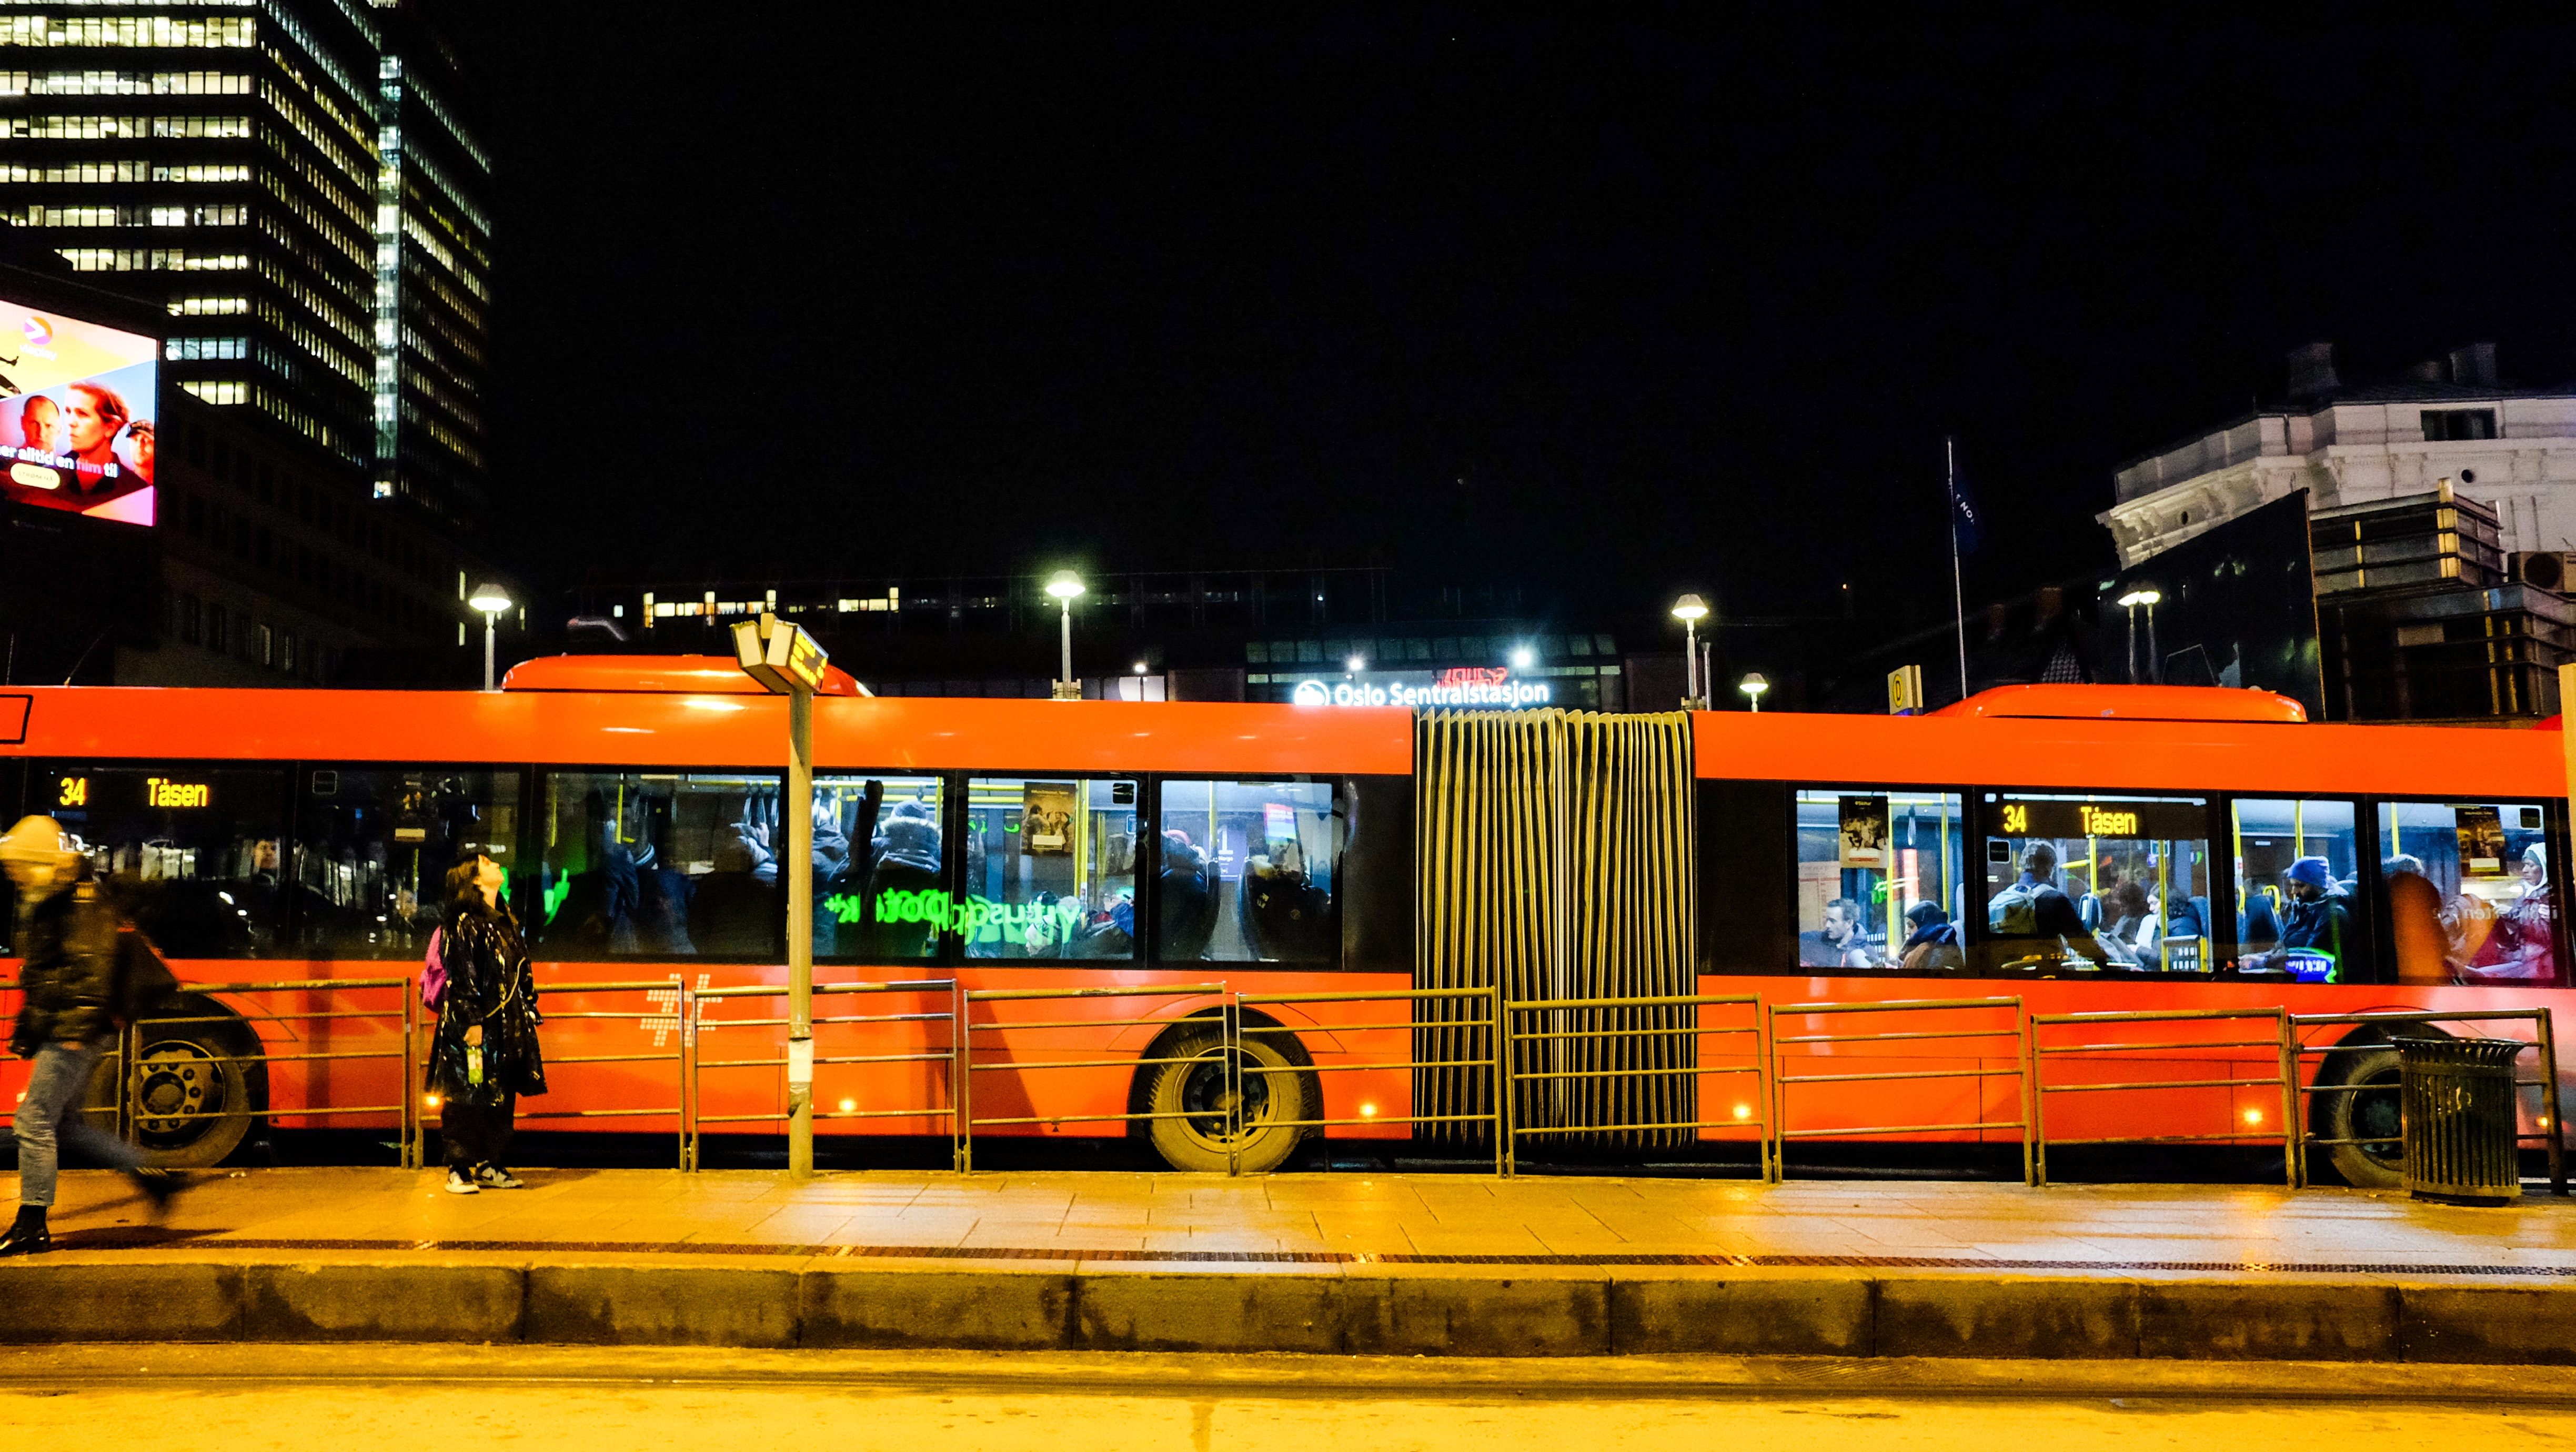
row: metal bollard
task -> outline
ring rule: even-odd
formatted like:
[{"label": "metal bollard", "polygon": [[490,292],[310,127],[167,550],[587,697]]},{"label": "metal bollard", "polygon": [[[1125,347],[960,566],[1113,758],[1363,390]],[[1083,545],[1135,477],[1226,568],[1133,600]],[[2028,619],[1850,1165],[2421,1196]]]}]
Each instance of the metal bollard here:
[{"label": "metal bollard", "polygon": [[2415,1199],[2496,1206],[2520,1196],[2514,1061],[2529,1045],[2515,1040],[2392,1038],[2401,1060],[2402,1129],[2407,1189]]}]

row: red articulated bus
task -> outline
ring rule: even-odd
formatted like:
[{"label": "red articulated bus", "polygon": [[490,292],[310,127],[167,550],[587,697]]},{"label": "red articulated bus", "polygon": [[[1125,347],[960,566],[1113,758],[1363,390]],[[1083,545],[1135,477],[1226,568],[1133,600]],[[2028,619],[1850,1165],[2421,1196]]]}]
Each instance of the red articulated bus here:
[{"label": "red articulated bus", "polygon": [[[977,1056],[1008,1071],[972,1076],[978,1134],[1141,1135],[1179,1169],[1273,1168],[1310,1132],[1380,1139],[1473,1134],[1411,1118],[1475,1096],[1367,1035],[1427,1006],[1396,1000],[1242,1004],[1241,1063],[1226,1062],[1228,995],[1402,994],[1482,971],[1439,925],[1469,919],[1577,946],[1545,958],[1546,998],[1754,994],[1770,1005],[2012,996],[2023,1013],[2282,1007],[2301,1013],[2518,1009],[2554,1004],[2570,959],[2551,874],[2567,845],[2561,732],[2304,724],[2294,704],[2259,692],[2177,688],[2011,687],[1921,719],[1737,713],[1607,719],[1605,752],[1672,743],[1682,775],[1601,788],[1606,807],[1553,858],[1567,891],[1521,891],[1510,851],[1461,876],[1456,842],[1503,833],[1520,796],[1583,816],[1590,746],[1552,776],[1430,772],[1432,718],[1386,708],[868,698],[839,682],[815,706],[814,943],[817,984],[949,982],[817,1003],[819,1132],[944,1134],[963,991],[1124,987],[1150,996],[973,1004]],[[683,1121],[681,990],[784,984],[783,705],[718,657],[564,657],[521,665],[499,693],[86,689],[0,691],[0,804],[55,815],[122,886],[192,996],[135,1045],[133,1131],[169,1164],[216,1163],[258,1122],[396,1124],[393,1108],[324,1120],[314,1110],[403,1103],[392,1060],[399,990],[209,986],[416,976],[450,864],[477,851],[504,864],[537,960],[553,1092],[520,1106],[531,1127],[676,1131]],[[697,1005],[693,1122],[752,1127],[784,1110],[779,999],[714,997]],[[2314,1122],[2348,1180],[2384,1185],[2397,1175],[2395,1057],[2379,1026],[2340,1027],[2304,1072],[2372,1090],[2312,1095]],[[1800,1104],[1859,1126],[2009,1120],[2010,1084],[1970,1078],[1810,1090]],[[2203,1088],[2082,1106],[2085,1133],[2154,1136],[2161,1117],[2212,1104],[2233,1118],[2236,1090]],[[1942,1050],[1877,1048],[1872,1068],[1959,1062]],[[1653,933],[1684,947],[1661,979],[1635,970]],[[1656,871],[1592,868],[1648,854],[1685,887],[1654,902]],[[1733,1127],[1692,1127],[1681,1138],[1746,1138]]]}]

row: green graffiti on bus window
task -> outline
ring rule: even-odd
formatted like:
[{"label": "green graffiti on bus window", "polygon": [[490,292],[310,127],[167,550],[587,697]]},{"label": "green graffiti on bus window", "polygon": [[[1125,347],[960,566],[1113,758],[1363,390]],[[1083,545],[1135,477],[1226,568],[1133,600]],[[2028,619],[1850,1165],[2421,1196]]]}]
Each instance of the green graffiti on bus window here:
[{"label": "green graffiti on bus window", "polygon": [[890,891],[876,895],[873,904],[861,894],[833,894],[822,905],[838,923],[853,925],[868,921],[935,925],[975,943],[1014,942],[1033,946],[1068,941],[1085,916],[1079,902],[1025,905],[998,903],[975,895],[958,902],[942,889]]}]

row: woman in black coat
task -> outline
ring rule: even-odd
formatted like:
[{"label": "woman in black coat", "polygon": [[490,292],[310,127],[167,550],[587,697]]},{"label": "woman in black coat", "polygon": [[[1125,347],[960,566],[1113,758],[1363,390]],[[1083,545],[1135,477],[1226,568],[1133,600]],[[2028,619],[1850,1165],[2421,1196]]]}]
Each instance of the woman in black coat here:
[{"label": "woman in black coat", "polygon": [[483,1188],[514,1189],[522,1184],[505,1166],[517,1097],[545,1093],[544,1068],[536,1031],[541,1019],[531,965],[518,922],[500,895],[507,876],[489,857],[478,854],[455,865],[446,878],[448,902],[438,949],[447,975],[429,1063],[429,1081],[439,1095],[449,1193],[472,1194]]}]

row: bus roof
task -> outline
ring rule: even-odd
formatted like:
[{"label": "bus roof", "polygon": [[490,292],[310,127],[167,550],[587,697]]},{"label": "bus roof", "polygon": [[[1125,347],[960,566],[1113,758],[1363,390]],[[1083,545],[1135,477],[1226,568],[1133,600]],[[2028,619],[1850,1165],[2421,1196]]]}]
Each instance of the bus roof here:
[{"label": "bus roof", "polygon": [[2306,708],[2297,700],[2265,690],[2199,686],[2076,684],[2028,684],[1992,688],[1928,714],[1939,716],[2187,721],[2306,724]]},{"label": "bus roof", "polygon": [[[500,684],[502,691],[619,692],[675,694],[768,694],[767,689],[744,672],[733,657],[697,655],[560,655],[527,660],[507,671]],[[838,666],[826,666],[823,685],[815,694],[827,696],[864,696],[870,694]]]}]

